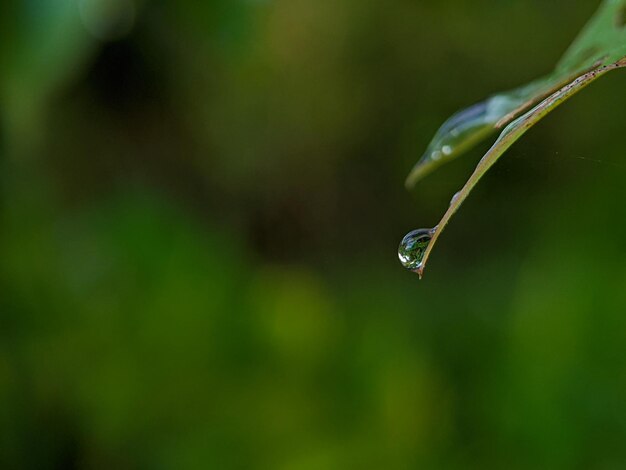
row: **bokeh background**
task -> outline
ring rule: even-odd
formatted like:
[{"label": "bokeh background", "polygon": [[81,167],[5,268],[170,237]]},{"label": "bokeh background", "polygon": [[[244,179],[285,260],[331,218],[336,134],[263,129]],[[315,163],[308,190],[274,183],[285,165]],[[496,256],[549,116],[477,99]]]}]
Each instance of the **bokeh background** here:
[{"label": "bokeh background", "polygon": [[401,268],[396,256],[398,241],[411,229],[434,225],[489,143],[432,175],[410,194],[403,187],[404,178],[441,122],[457,109],[547,73],[600,2],[563,0],[371,0],[2,0],[0,10],[0,467],[4,469],[509,469],[544,468],[617,469],[626,466],[626,150],[626,73],[614,72],[553,113],[512,148],[472,194],[441,239],[423,282]]}]

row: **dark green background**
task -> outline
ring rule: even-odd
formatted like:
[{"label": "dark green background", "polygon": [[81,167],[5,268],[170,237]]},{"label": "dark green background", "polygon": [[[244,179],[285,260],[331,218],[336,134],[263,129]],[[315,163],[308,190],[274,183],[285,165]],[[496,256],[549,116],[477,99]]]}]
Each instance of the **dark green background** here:
[{"label": "dark green background", "polygon": [[142,2],[83,0],[2,0],[0,16],[0,468],[49,469],[537,469],[620,469],[626,465],[626,178],[626,73],[614,72],[553,113],[512,148],[478,186],[441,238],[423,282],[401,268],[396,255],[397,242],[411,229],[434,225],[489,143],[434,174],[408,194],[402,181],[440,123],[457,109],[547,73],[600,2],[594,1],[494,0],[179,0]]}]

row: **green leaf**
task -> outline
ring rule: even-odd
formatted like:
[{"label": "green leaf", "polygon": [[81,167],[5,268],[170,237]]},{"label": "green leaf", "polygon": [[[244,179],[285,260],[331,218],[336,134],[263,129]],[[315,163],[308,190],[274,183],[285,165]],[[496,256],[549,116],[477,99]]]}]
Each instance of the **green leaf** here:
[{"label": "green leaf", "polygon": [[626,29],[624,25],[626,13],[626,0],[605,0],[599,9],[560,60],[552,73],[511,91],[496,94],[482,102],[456,113],[443,124],[437,132],[424,153],[407,178],[406,185],[410,189],[422,178],[441,165],[460,156],[493,133],[507,125],[516,117],[579,76],[599,66],[616,62],[626,55]]},{"label": "green leaf", "polygon": [[[624,25],[626,13],[626,0],[605,0],[599,9],[559,62],[552,74],[510,92],[495,95],[483,102],[453,115],[437,132],[426,152],[413,169],[407,180],[407,187],[411,187],[421,178],[442,164],[459,156],[498,129],[506,126],[490,150],[485,154],[464,186],[454,198],[442,219],[433,232],[432,239],[425,251],[419,267],[415,271],[421,276],[437,239],[451,218],[480,179],[508,148],[528,130],[559,105],[601,76],[613,70],[626,66],[626,29]],[[527,112],[516,119],[523,111]]]}]

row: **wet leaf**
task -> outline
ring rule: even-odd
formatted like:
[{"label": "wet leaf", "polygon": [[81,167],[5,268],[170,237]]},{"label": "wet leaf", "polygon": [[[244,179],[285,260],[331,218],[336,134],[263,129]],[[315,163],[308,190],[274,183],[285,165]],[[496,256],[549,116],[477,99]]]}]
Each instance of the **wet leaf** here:
[{"label": "wet leaf", "polygon": [[625,26],[626,0],[605,0],[599,9],[559,62],[552,74],[513,91],[492,96],[486,101],[455,114],[439,129],[424,155],[413,169],[407,180],[407,186],[411,187],[421,178],[443,163],[457,157],[499,128],[506,126],[494,144],[483,157],[462,189],[454,196],[448,209],[434,231],[431,239],[423,254],[420,265],[416,272],[421,276],[437,239],[451,218],[481,178],[509,147],[529,129],[562,103],[597,79],[610,71],[626,66],[626,30]]},{"label": "wet leaf", "polygon": [[546,76],[513,90],[496,94],[484,101],[456,113],[441,126],[428,146],[424,154],[412,170],[406,181],[407,188],[413,187],[418,181],[441,165],[460,156],[493,133],[507,125],[516,117],[579,76],[599,66],[614,63],[626,55],[626,0],[605,0],[599,9],[560,60],[552,73]]}]

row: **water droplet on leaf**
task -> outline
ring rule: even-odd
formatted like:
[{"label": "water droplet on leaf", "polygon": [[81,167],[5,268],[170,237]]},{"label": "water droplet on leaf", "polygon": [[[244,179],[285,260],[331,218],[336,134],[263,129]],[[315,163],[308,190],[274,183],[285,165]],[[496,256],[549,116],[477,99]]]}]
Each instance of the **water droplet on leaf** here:
[{"label": "water droplet on leaf", "polygon": [[404,267],[410,270],[415,271],[420,269],[427,248],[434,234],[435,229],[419,229],[410,232],[404,237],[399,246],[398,251],[398,256],[400,261]]},{"label": "water droplet on leaf", "polygon": [[455,193],[451,199],[450,203],[450,207],[451,206],[456,203],[461,194],[462,191],[459,191]]}]

